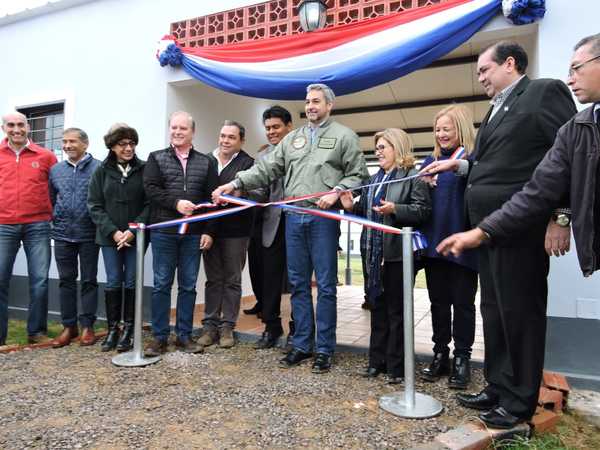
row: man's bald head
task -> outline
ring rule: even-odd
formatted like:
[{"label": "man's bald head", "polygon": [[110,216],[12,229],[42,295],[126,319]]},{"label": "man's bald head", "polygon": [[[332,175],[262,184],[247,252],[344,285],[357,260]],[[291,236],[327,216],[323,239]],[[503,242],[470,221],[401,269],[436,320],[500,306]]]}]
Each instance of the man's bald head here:
[{"label": "man's bald head", "polygon": [[19,112],[13,111],[2,116],[2,130],[6,136],[10,145],[15,149],[19,149],[23,147],[27,144],[29,128],[26,116]]},{"label": "man's bald head", "polygon": [[13,111],[3,115],[2,118],[2,123],[3,125],[7,123],[8,121],[13,119],[18,118],[26,122],[27,122],[27,117],[23,114],[17,111]]}]

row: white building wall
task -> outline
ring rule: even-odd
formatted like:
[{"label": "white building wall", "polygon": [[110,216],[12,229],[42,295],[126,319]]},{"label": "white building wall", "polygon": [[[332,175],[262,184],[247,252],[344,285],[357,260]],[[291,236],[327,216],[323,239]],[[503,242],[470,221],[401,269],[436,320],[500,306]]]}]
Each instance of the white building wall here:
[{"label": "white building wall", "polygon": [[101,138],[113,122],[125,121],[140,131],[139,155],[144,159],[150,151],[166,145],[167,83],[172,80],[189,77],[180,70],[170,70],[161,68],[155,58],[156,45],[162,36],[168,33],[171,22],[254,3],[254,0],[222,0],[218,2],[119,0],[99,0],[79,6],[0,27],[0,43],[11,57],[5,60],[1,78],[4,86],[11,87],[0,92],[0,110],[5,111],[13,108],[65,100],[65,126],[77,126],[86,130],[91,138],[90,152],[100,159],[107,154]]},{"label": "white building wall", "polygon": [[[140,135],[139,156],[145,160],[150,151],[165,147],[168,141],[166,131],[168,107],[167,97],[170,82],[190,78],[181,69],[173,70],[160,67],[155,57],[157,41],[169,31],[170,23],[254,3],[254,0],[222,0],[218,2],[123,0],[99,0],[71,8],[0,26],[0,43],[7,55],[0,73],[0,84],[5,87],[0,92],[0,112],[8,111],[14,108],[65,101],[65,127],[76,126],[86,130],[90,136],[90,153],[102,160],[107,153],[102,138],[112,123],[123,121],[136,128]],[[14,274],[27,275],[25,255],[21,249],[17,257]],[[145,285],[152,285],[151,264],[151,249],[146,256]],[[217,130],[201,134],[201,145],[195,144],[201,149],[206,147],[206,138],[215,144]],[[198,284],[200,301],[203,297],[204,271],[201,270]],[[243,287],[243,296],[251,293],[250,283],[245,275]],[[215,110],[215,104],[206,103],[198,106],[207,111]],[[106,281],[101,261],[99,267],[99,281]],[[58,278],[54,262],[51,269],[51,277]],[[256,137],[252,145],[259,145]]]}]

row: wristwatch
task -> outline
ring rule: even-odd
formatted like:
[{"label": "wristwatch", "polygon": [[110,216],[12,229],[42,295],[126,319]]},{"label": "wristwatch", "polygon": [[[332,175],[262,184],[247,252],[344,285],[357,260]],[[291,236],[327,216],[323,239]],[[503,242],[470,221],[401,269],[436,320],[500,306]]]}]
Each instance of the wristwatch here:
[{"label": "wristwatch", "polygon": [[562,227],[568,227],[571,222],[571,218],[570,209],[560,208],[555,210],[552,216],[552,220],[558,225]]}]

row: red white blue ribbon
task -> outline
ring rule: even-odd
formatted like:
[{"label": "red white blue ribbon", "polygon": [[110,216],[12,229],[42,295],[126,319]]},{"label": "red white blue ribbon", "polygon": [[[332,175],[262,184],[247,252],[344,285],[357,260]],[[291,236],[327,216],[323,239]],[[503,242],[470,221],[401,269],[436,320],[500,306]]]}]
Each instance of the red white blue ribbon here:
[{"label": "red white blue ribbon", "polygon": [[264,207],[266,206],[274,206],[299,213],[303,213],[331,219],[341,221],[346,221],[359,224],[365,227],[375,228],[387,233],[397,234],[401,234],[402,230],[398,228],[382,224],[368,220],[362,217],[344,213],[342,214],[334,211],[311,208],[300,207],[288,204],[284,204],[277,202],[273,202],[269,205],[269,204],[255,202],[251,200],[241,198],[228,195],[222,195],[221,197],[225,200],[230,203],[241,205]]},{"label": "red white blue ribbon", "polygon": [[171,35],[160,41],[157,56],[161,65],[181,66],[191,76],[211,86],[231,93],[262,98],[289,100],[304,99],[306,86],[311,83],[323,82],[327,84],[339,95],[349,94],[391,81],[428,65],[464,43],[501,10],[501,0],[450,0],[444,2],[358,22],[329,28],[321,31],[212,47],[180,47]]},{"label": "red white blue ribbon", "polygon": [[453,160],[462,159],[466,153],[466,151],[464,147],[462,145],[455,150],[449,158],[451,160]]},{"label": "red white blue ribbon", "polygon": [[[155,229],[168,228],[181,225],[209,220],[228,215],[237,213],[250,208],[254,205],[249,206],[240,206],[235,208],[223,209],[211,212],[188,216],[180,218],[144,226],[145,229]],[[129,229],[135,229],[140,228],[140,224],[136,223],[129,223]]]},{"label": "red white blue ribbon", "polygon": [[[156,229],[167,228],[175,226],[179,227],[179,234],[185,234],[190,223],[203,221],[234,214],[253,207],[277,207],[299,213],[309,214],[334,220],[356,223],[365,227],[377,229],[386,233],[401,234],[402,230],[398,228],[368,220],[366,218],[346,213],[340,213],[334,211],[300,207],[289,204],[298,201],[320,197],[336,191],[334,190],[295,197],[273,202],[261,203],[251,200],[228,195],[220,196],[229,203],[239,206],[190,216],[144,226],[145,229]],[[413,233],[413,248],[417,250],[427,247],[426,238],[416,229]],[[369,184],[350,189],[348,191],[356,190],[371,186],[405,181],[419,177],[424,175],[417,174],[408,177]],[[195,206],[205,208],[218,206],[211,203],[203,203]],[[130,222],[129,227],[133,229],[141,228],[140,224]]]}]

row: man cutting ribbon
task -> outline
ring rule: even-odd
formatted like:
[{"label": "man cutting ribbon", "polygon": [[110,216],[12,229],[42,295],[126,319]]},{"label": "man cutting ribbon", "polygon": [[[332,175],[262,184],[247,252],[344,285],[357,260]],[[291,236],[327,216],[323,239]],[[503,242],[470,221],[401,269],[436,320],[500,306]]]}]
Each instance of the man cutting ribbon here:
[{"label": "man cutting ribbon", "polygon": [[[237,173],[235,180],[216,189],[213,193],[213,201],[218,202],[221,195],[230,193],[237,189],[250,190],[267,186],[275,180],[284,177],[285,196],[297,196],[319,191],[351,189],[360,185],[369,177],[364,157],[359,145],[358,136],[351,130],[329,118],[335,97],[333,91],[325,84],[312,84],[307,87],[305,110],[309,123],[288,134],[267,157],[257,162],[251,169]],[[288,273],[292,291],[292,308],[296,326],[292,350],[280,361],[281,367],[288,368],[294,366],[311,357],[314,347],[316,354],[312,369],[314,373],[329,372],[336,341],[336,296],[337,250],[339,222],[291,209],[286,211],[286,247],[288,258]],[[309,208],[339,209],[339,193],[332,192],[323,196],[295,203]],[[314,314],[311,291],[311,277],[314,269],[316,276],[318,294],[316,313],[316,344],[313,335]]]}]

